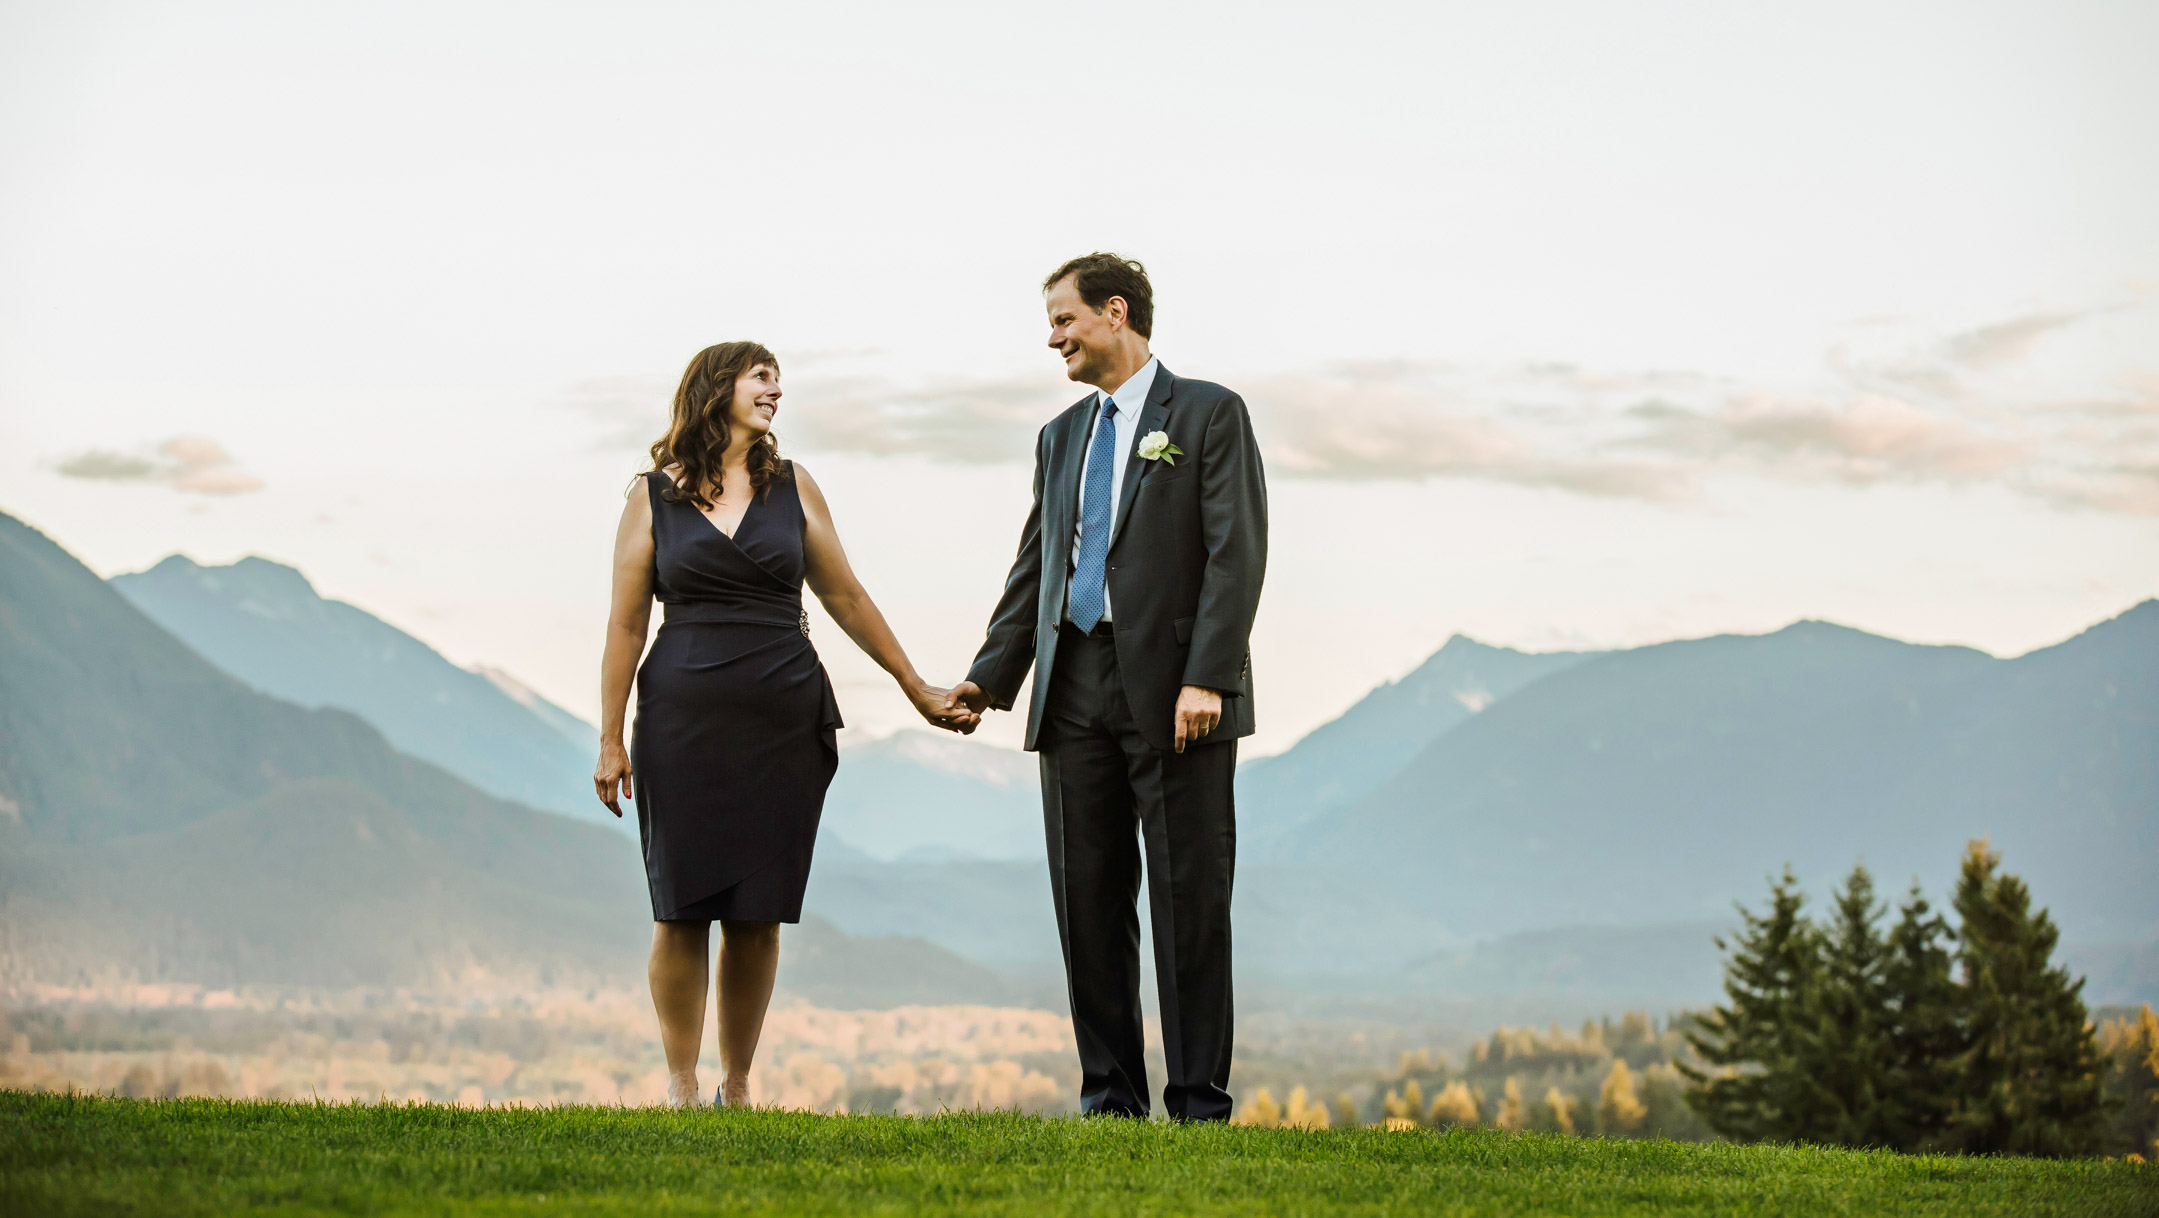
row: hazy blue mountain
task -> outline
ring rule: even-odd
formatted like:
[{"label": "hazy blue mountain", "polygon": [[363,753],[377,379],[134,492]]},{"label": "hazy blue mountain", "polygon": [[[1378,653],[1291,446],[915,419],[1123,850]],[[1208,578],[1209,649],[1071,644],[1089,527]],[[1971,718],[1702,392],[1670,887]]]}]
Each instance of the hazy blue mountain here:
[{"label": "hazy blue mountain", "polygon": [[[1592,653],[1527,654],[1456,636],[1409,675],[1374,689],[1342,715],[1312,732],[1283,754],[1251,760],[1238,769],[1239,838],[1250,853],[1325,810],[1371,792],[1435,739],[1466,719],[1545,675],[1568,668]],[[848,843],[879,860],[1038,859],[1043,854],[1037,769],[1033,757],[929,731],[909,731],[859,746],[843,742],[842,764],[826,806],[825,825]]]},{"label": "hazy blue mountain", "polygon": [[843,739],[840,765],[824,806],[822,828],[873,859],[931,861],[967,858],[1040,861],[1045,856],[1036,759],[1033,755],[979,744],[948,733],[910,729],[881,740],[859,743]]},{"label": "hazy blue mountain", "polygon": [[597,731],[500,672],[470,672],[451,663],[428,645],[351,604],[322,598],[299,570],[253,556],[224,567],[204,567],[175,554],[147,571],[115,577],[110,583],[148,616],[222,669],[259,690],[304,706],[348,709],[381,731],[395,748],[437,764],[491,794],[600,823],[619,825],[593,798],[590,776],[597,743]]},{"label": "hazy blue mountain", "polygon": [[852,934],[914,936],[1002,970],[1030,973],[1062,965],[1046,865],[1040,851],[1029,861],[983,860],[880,861],[854,848],[828,831],[821,835],[804,907]]},{"label": "hazy blue mountain", "polygon": [[[345,710],[304,708],[244,686],[162,629],[42,534],[0,513],[0,984],[141,979],[217,984],[434,985],[479,977],[547,983],[641,978],[651,917],[636,847],[616,833],[488,795],[432,764],[395,752],[378,731]],[[864,940],[809,920],[788,938],[801,945],[787,975],[796,991],[846,1005],[906,1001],[999,1000],[1005,984],[984,969],[918,940]]]},{"label": "hazy blue mountain", "polygon": [[2148,602],[2065,643],[2009,661],[1964,648],[1916,646],[1810,621],[1764,636],[1722,636],[1603,655],[1544,678],[1441,736],[1377,791],[1294,832],[1275,855],[1278,862],[1365,868],[1368,882],[1421,893],[1431,922],[1472,940],[1555,925],[1678,922],[1728,917],[1731,900],[1758,901],[1767,875],[1789,862],[1816,893],[1863,860],[1893,894],[1919,875],[1939,903],[1965,840],[1987,834],[2074,940],[2145,942],[2159,929],[2159,602]]},{"label": "hazy blue mountain", "polygon": [[1329,809],[1362,797],[1383,784],[1429,744],[1464,721],[1533,682],[1577,664],[1592,653],[1563,652],[1535,654],[1488,646],[1457,634],[1402,680],[1380,685],[1336,719],[1314,730],[1284,753],[1247,762],[1238,770],[1237,793],[1240,841],[1257,849]]}]

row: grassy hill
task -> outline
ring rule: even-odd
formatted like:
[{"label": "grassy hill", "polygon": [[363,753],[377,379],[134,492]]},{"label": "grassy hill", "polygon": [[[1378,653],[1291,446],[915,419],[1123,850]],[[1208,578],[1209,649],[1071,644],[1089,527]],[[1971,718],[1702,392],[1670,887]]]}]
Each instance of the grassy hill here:
[{"label": "grassy hill", "polygon": [[427,1106],[330,1106],[209,1101],[142,1102],[0,1092],[0,1209],[13,1213],[218,1215],[256,1209],[288,1213],[868,1214],[1177,1214],[1729,1215],[1992,1215],[2144,1218],[2159,1211],[2159,1167],[2112,1162],[1923,1157],[1810,1148],[1606,1140],[1486,1131],[1283,1130],[974,1114],[930,1118],[826,1117],[800,1113],[594,1109],[464,1110]]}]

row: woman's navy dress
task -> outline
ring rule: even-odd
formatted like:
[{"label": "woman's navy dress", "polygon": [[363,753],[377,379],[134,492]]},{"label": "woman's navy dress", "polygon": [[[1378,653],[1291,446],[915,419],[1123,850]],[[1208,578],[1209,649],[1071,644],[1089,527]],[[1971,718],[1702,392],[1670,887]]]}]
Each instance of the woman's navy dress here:
[{"label": "woman's navy dress", "polygon": [[752,503],[730,539],[659,471],[645,475],[652,511],[655,595],[664,604],[664,622],[640,670],[632,756],[634,789],[655,921],[799,921],[823,799],[837,766],[836,729],[843,725],[830,682],[810,641],[802,600],[805,520],[791,462]]}]

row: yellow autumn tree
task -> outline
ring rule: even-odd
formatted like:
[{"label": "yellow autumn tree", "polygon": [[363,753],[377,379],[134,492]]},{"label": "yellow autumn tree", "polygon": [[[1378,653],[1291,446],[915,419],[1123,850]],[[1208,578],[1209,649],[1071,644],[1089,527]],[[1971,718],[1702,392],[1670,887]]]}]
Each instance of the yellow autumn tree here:
[{"label": "yellow autumn tree", "polygon": [[1329,1114],[1325,1105],[1311,1100],[1305,1087],[1300,1084],[1291,1091],[1284,1111],[1282,1123],[1289,1127],[1313,1130],[1323,1130],[1330,1127]]},{"label": "yellow autumn tree", "polygon": [[1519,1081],[1515,1076],[1508,1076],[1505,1081],[1504,1091],[1494,1123],[1498,1128],[1512,1132],[1524,1129],[1526,1122],[1526,1114]]},{"label": "yellow autumn tree", "polygon": [[1442,1128],[1457,1125],[1474,1126],[1480,1122],[1479,1107],[1466,1082],[1457,1079],[1447,1085],[1433,1101],[1426,1115],[1426,1124]]},{"label": "yellow autumn tree", "polygon": [[1556,1086],[1549,1087],[1543,1102],[1555,1127],[1563,1134],[1572,1135],[1577,1131],[1573,1115],[1574,1099],[1563,1092]]},{"label": "yellow autumn tree", "polygon": [[2105,1091],[2114,1104],[2112,1139],[2118,1152],[2159,1157],[2159,1018],[2148,1003],[2133,1017],[2108,1022],[2098,1030],[2097,1041],[2107,1068],[2104,1075]]},{"label": "yellow autumn tree", "polygon": [[1236,1115],[1233,1124],[1260,1127],[1277,1127],[1282,1124],[1283,1110],[1265,1087],[1255,1091]]},{"label": "yellow autumn tree", "polygon": [[1615,1059],[1611,1070],[1602,1083],[1596,1117],[1597,1130],[1607,1135],[1632,1135],[1640,1129],[1647,1115],[1647,1108],[1639,1098],[1632,1073],[1623,1059]]},{"label": "yellow autumn tree", "polygon": [[1390,1127],[1413,1126],[1421,1123],[1424,1117],[1424,1098],[1420,1084],[1414,1079],[1409,1079],[1400,1093],[1390,1090],[1383,1101],[1385,1118]]}]

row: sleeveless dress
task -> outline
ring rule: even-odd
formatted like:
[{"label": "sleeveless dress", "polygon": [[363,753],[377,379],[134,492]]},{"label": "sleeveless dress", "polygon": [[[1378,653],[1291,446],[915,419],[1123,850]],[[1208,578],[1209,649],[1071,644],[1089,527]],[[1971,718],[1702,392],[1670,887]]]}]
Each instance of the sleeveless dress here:
[{"label": "sleeveless dress", "polygon": [[664,605],[664,621],[639,672],[632,754],[635,799],[655,921],[733,920],[799,922],[824,795],[837,767],[836,729],[843,726],[830,681],[810,640],[802,600],[805,520],[791,462],[748,508],[731,539],[683,496],[670,503],[673,481],[663,472],[645,474],[652,515],[655,596]]}]

